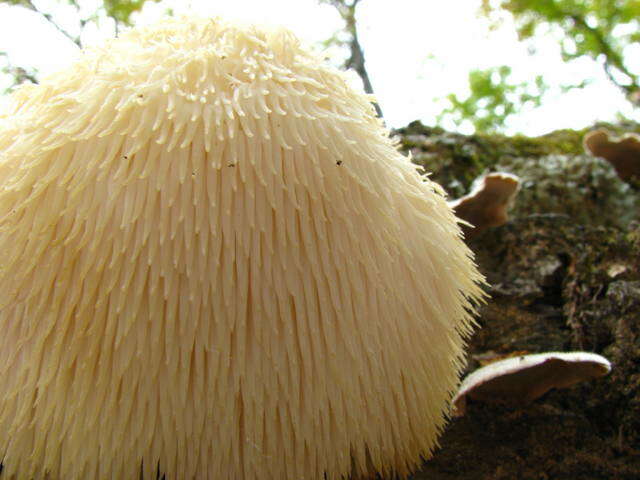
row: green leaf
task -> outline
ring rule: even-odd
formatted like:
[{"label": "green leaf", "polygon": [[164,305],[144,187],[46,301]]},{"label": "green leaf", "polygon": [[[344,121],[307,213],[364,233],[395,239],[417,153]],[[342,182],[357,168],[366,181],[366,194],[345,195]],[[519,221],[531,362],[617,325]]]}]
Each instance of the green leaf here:
[{"label": "green leaf", "polygon": [[104,7],[108,16],[120,23],[127,25],[131,25],[131,15],[141,10],[148,1],[158,2],[161,0],[104,0]]},{"label": "green leaf", "polygon": [[475,70],[469,73],[468,81],[470,93],[467,98],[459,98],[456,94],[451,94],[446,97],[450,105],[438,116],[438,120],[449,119],[459,126],[466,123],[471,123],[477,132],[490,132],[499,130],[504,127],[506,122],[509,117],[519,112],[524,105],[531,106],[539,106],[547,87],[541,75],[536,77],[532,87],[526,83],[513,83],[510,78],[511,74],[511,67],[504,65],[484,70]]},{"label": "green leaf", "polygon": [[589,58],[601,65],[610,81],[627,94],[637,89],[640,82],[640,69],[636,64],[632,64],[624,57],[629,47],[640,42],[640,0],[482,0],[481,14],[495,21],[503,17],[505,12],[513,18],[520,40],[534,42],[540,27],[544,26],[546,31],[552,31],[558,33],[560,50],[563,60],[567,62],[584,57]]}]

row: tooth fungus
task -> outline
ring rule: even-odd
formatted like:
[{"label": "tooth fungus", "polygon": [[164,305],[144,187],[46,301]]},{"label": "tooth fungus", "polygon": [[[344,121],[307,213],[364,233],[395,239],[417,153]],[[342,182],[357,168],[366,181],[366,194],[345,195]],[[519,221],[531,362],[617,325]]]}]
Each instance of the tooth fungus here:
[{"label": "tooth fungus", "polygon": [[288,32],[236,25],[219,20],[182,18],[131,31],[86,54],[73,67],[17,91],[0,117],[0,447],[6,477],[45,479],[129,478],[206,479],[340,479],[348,475],[407,474],[433,449],[459,376],[465,338],[471,332],[473,304],[481,296],[479,275],[440,187],[419,175],[408,159],[400,155],[375,115],[369,98],[348,87],[343,74],[323,64]]}]

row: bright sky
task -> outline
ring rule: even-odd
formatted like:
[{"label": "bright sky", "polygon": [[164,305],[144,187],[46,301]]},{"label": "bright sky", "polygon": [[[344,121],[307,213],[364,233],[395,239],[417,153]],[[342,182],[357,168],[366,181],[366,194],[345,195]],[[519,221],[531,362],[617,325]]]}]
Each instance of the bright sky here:
[{"label": "bright sky", "polygon": [[[552,92],[543,108],[523,111],[509,123],[508,133],[542,134],[558,128],[581,128],[599,121],[615,121],[617,112],[640,121],[640,116],[607,80],[599,66],[589,61],[563,64],[556,40],[548,38],[535,45],[540,55],[533,57],[527,54],[527,47],[518,42],[510,24],[490,33],[486,23],[476,17],[479,0],[451,0],[438,2],[423,0],[365,0],[358,7],[358,24],[361,43],[365,51],[366,65],[387,124],[391,127],[400,127],[419,118],[426,124],[434,126],[438,113],[448,104],[441,99],[450,93],[466,94],[468,72],[475,68],[485,68],[505,64],[512,66],[515,78],[523,81],[542,73],[549,82],[578,83],[586,77],[595,78],[589,87],[568,93]],[[201,15],[220,15],[241,20],[283,25],[292,30],[306,41],[317,45],[342,27],[339,16],[332,7],[318,4],[317,0],[236,0],[232,1],[202,0],[166,0],[160,4],[148,4],[137,23],[150,23],[161,17],[168,7],[178,14],[191,12]],[[35,66],[44,74],[58,70],[78,56],[76,47],[36,14],[20,8],[0,5],[0,50],[8,53],[14,65]],[[82,38],[85,45],[98,42],[112,34],[112,26],[105,24],[101,30],[85,31]],[[71,31],[75,28],[71,6],[56,11],[56,18]],[[80,1],[90,13],[98,0]],[[51,0],[33,2],[37,5],[51,5]],[[7,85],[0,77],[0,89]],[[328,52],[339,58],[340,52]],[[444,128],[455,128],[450,124],[444,124]]]}]

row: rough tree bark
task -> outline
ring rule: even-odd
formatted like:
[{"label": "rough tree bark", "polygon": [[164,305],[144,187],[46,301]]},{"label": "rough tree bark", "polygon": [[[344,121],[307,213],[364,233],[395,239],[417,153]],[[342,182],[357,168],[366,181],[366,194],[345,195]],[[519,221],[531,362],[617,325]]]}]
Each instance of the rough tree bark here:
[{"label": "rough tree bark", "polygon": [[[484,172],[500,170],[518,174],[524,182],[508,224],[485,232],[469,242],[490,285],[491,300],[481,309],[480,328],[470,342],[468,372],[477,368],[487,357],[537,352],[587,350],[609,357],[614,367],[610,375],[569,389],[552,391],[526,407],[511,408],[470,403],[466,416],[453,419],[440,441],[441,447],[412,480],[602,479],[640,479],[640,222],[640,192],[619,181],[606,162],[583,154],[581,140],[584,132],[562,131],[541,138],[460,136],[414,123],[398,132],[402,147],[456,198],[467,191],[473,178]],[[623,125],[613,130],[638,130],[638,125]]]}]

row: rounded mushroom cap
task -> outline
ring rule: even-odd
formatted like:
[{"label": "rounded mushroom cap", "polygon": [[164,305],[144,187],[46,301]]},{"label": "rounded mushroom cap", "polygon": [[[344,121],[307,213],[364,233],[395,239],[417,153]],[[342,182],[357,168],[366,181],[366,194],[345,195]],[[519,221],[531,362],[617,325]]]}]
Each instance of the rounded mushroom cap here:
[{"label": "rounded mushroom cap", "polygon": [[601,157],[608,161],[615,169],[618,175],[623,181],[630,182],[635,182],[640,181],[640,135],[633,133],[629,133],[619,138],[615,138],[605,129],[597,129],[586,134],[583,141],[585,150],[595,156]]},{"label": "rounded mushroom cap", "polygon": [[473,372],[465,378],[453,400],[454,409],[458,415],[464,414],[467,397],[490,403],[526,404],[543,395],[553,388],[565,388],[580,382],[605,375],[611,371],[611,364],[607,359],[597,354],[586,352],[549,352],[513,357],[491,363]]},{"label": "rounded mushroom cap", "polygon": [[475,180],[470,193],[458,199],[449,202],[449,206],[453,209],[456,215],[471,226],[464,229],[465,237],[470,238],[481,233],[489,228],[504,225],[508,220],[507,212],[517,194],[520,184],[520,179],[515,175],[503,172],[494,172],[482,176]]},{"label": "rounded mushroom cap", "polygon": [[180,18],[132,31],[87,54],[71,68],[15,93],[10,108],[0,115],[0,377],[0,442],[5,476],[36,479],[155,478],[158,471],[169,479],[338,479],[350,474],[407,473],[429,454],[445,422],[444,413],[458,382],[465,337],[471,331],[473,302],[481,296],[479,275],[440,187],[418,175],[413,165],[397,151],[366,97],[352,90],[341,74],[301,47],[291,33],[229,24],[219,20]]}]

